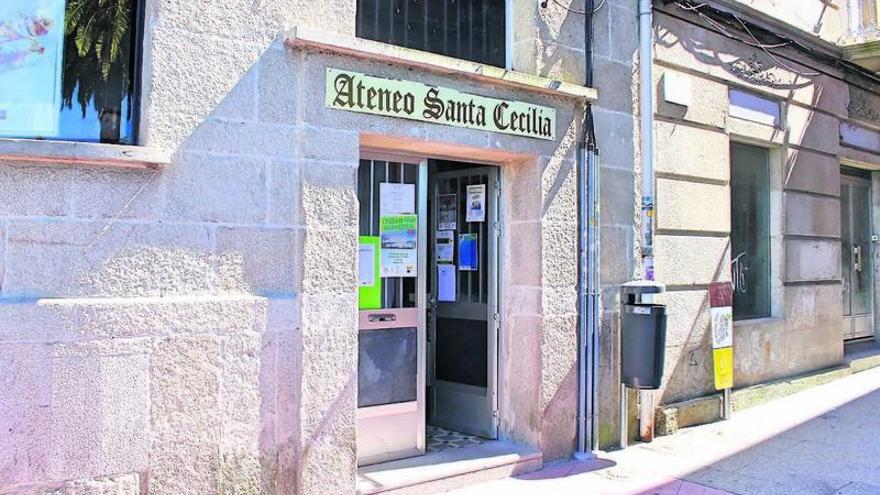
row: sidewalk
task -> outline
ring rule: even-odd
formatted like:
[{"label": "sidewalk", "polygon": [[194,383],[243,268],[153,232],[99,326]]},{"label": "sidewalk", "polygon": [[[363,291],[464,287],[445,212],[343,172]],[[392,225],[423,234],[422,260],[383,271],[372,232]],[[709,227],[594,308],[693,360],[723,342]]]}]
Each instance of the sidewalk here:
[{"label": "sidewalk", "polygon": [[649,444],[638,444],[624,450],[599,454],[599,459],[587,463],[567,462],[552,464],[539,471],[522,476],[473,486],[454,492],[458,495],[496,494],[513,495],[569,494],[604,495],[880,495],[880,368],[875,368],[736,414],[732,420],[683,430],[675,435],[659,438]]}]

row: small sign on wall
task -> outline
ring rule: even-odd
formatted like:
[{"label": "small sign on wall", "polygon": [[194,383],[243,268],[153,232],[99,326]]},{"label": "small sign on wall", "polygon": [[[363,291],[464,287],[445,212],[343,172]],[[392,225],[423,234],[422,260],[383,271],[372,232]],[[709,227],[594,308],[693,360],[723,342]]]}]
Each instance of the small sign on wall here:
[{"label": "small sign on wall", "polygon": [[733,318],[732,313],[733,287],[731,282],[712,282],[709,287],[712,342],[715,386],[716,390],[728,389],[733,387],[733,375],[734,369],[732,344]]},{"label": "small sign on wall", "polygon": [[518,101],[492,98],[461,92],[454,89],[427,85],[418,82],[377,77],[349,71],[327,68],[325,87],[325,103],[327,107],[346,111],[386,116],[546,140],[556,140],[556,112],[554,108]]}]

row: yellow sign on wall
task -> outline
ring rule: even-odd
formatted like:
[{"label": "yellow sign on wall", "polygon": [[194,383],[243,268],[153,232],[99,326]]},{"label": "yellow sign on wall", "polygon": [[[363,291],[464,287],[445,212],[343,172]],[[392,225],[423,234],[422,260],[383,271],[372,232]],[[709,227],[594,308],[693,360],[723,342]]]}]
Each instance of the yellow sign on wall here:
[{"label": "yellow sign on wall", "polygon": [[723,348],[713,349],[714,373],[716,390],[721,390],[733,387],[733,374],[734,370],[733,363],[733,347],[725,347]]},{"label": "yellow sign on wall", "polygon": [[453,89],[433,86],[411,81],[389,79],[365,75],[360,73],[327,68],[325,88],[326,107],[348,111],[381,115],[453,126],[515,135],[546,140],[555,140],[556,112],[553,108],[516,101],[496,99],[460,92]]}]

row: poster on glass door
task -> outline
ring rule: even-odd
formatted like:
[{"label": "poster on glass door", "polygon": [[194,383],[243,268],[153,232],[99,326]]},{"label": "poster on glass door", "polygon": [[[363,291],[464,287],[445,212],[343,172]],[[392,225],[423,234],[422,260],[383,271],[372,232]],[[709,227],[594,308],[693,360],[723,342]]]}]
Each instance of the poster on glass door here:
[{"label": "poster on glass door", "polygon": [[65,0],[0,1],[0,136],[25,137],[53,137],[58,134],[59,116],[61,101],[61,88],[65,14]]},{"label": "poster on glass door", "polygon": [[418,260],[417,215],[389,215],[380,217],[380,271],[381,277],[416,277]]},{"label": "poster on glass door", "polygon": [[459,235],[459,271],[478,271],[479,247],[479,238],[477,233],[465,233]]},{"label": "poster on glass door", "polygon": [[478,185],[468,185],[466,189],[466,222],[484,222],[486,214],[486,184],[480,184]]},{"label": "poster on glass door", "polygon": [[457,230],[457,194],[444,194],[438,196],[438,230]]}]

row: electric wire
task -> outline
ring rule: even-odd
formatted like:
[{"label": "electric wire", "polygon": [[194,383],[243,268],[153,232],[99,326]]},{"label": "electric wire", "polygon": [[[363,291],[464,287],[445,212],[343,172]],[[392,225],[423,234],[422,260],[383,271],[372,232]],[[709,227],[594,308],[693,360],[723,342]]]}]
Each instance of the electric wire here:
[{"label": "electric wire", "polygon": [[[574,9],[560,2],[560,0],[552,0],[556,5],[572,13],[575,13],[581,15],[587,15],[587,10],[582,10]],[[607,2],[607,0],[601,0],[598,6],[597,6],[592,10],[591,15],[595,14],[601,10]]]},{"label": "electric wire", "polygon": [[[773,49],[780,45],[786,45],[798,50],[807,56],[822,63],[848,72],[875,84],[880,84],[880,77],[866,70],[857,64],[846,60],[838,55],[832,55],[808,45],[796,39],[785,37],[777,33],[770,32],[763,28],[757,27],[763,32],[783,41],[785,43],[771,44],[759,44],[768,49]],[[753,47],[755,43],[733,34],[723,25],[708,15],[701,10],[711,10],[716,17],[730,16],[730,13],[719,11],[710,7],[705,1],[698,4],[692,2],[684,3],[680,0],[668,1],[682,10],[692,12],[708,23],[721,35]],[[683,17],[676,16],[669,11],[667,14],[693,24],[697,24]],[[867,87],[857,83],[857,86],[870,91]],[[854,80],[849,83],[855,84]]]},{"label": "electric wire", "polygon": [[749,36],[752,40],[745,39],[732,33],[723,25],[720,22],[703,12],[707,7],[707,3],[693,4],[687,4],[677,0],[674,4],[681,9],[695,13],[708,24],[713,27],[726,37],[761,50],[779,66],[797,75],[805,77],[814,77],[822,74],[818,72],[805,72],[797,69],[779,59],[771,50],[786,47],[795,44],[800,47],[804,46],[795,41],[778,37],[785,40],[781,43],[769,44],[761,42],[743,20],[737,15],[733,13],[729,14]]}]

